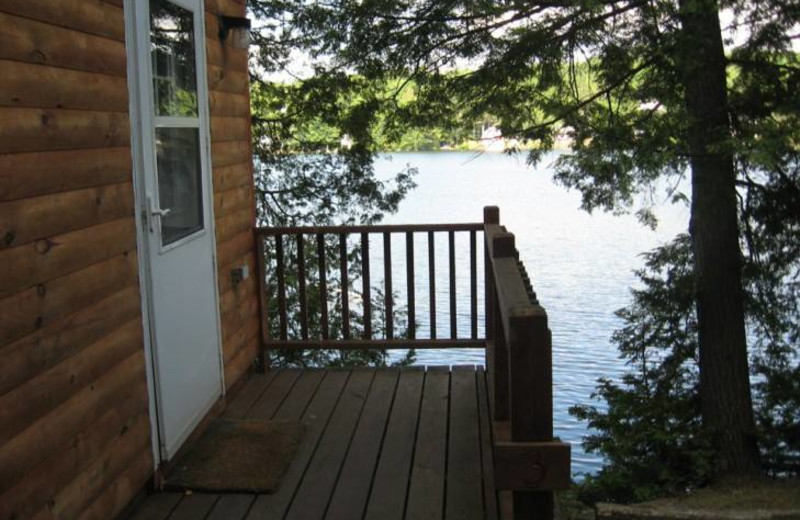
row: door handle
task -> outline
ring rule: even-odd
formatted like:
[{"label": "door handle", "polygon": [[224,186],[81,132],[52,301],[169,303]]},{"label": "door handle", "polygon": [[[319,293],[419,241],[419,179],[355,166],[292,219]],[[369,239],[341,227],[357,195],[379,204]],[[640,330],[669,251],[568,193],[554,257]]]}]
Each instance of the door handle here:
[{"label": "door handle", "polygon": [[157,207],[151,195],[148,195],[148,213],[150,214],[150,218],[148,219],[150,232],[154,232],[154,227],[153,225],[154,217],[162,218],[167,216],[172,210],[168,208],[164,209]]}]

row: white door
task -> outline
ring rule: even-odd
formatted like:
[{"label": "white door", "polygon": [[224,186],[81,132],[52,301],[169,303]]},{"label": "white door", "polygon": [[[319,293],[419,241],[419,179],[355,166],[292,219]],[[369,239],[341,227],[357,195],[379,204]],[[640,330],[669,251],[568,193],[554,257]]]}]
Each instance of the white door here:
[{"label": "white door", "polygon": [[135,39],[133,44],[136,63],[135,74],[140,144],[138,196],[142,207],[145,255],[152,361],[161,460],[169,460],[223,392],[213,223],[211,187],[202,0],[135,0]]}]

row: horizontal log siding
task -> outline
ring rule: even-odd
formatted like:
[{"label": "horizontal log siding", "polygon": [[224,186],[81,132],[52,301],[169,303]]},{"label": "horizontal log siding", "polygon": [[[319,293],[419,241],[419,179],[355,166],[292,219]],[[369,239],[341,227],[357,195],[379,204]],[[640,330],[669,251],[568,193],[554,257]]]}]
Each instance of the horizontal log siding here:
[{"label": "horizontal log siding", "polygon": [[[0,83],[0,200],[0,370],[0,518],[114,518],[153,473],[136,246],[127,88],[124,15],[120,4],[91,0],[3,0],[0,5],[0,67],[3,79]],[[218,111],[228,117],[241,112],[241,100],[226,94],[216,101]],[[223,206],[240,207],[237,185],[230,185],[231,193],[220,201]]]},{"label": "horizontal log siding", "polygon": [[[259,316],[253,233],[254,219],[254,191],[250,137],[249,89],[247,63],[247,51],[233,48],[229,42],[221,42],[218,37],[217,14],[232,16],[245,16],[245,0],[206,0],[206,48],[207,56],[214,200],[219,294],[226,387],[230,388],[252,367],[259,350]],[[231,269],[247,265],[251,277],[234,287],[231,281]]]},{"label": "horizontal log siding", "polygon": [[[5,73],[0,89],[0,119],[12,122],[0,128],[0,271],[7,273],[0,285],[0,518],[112,518],[123,508],[153,473],[144,361],[135,231],[127,89],[123,2],[115,0],[6,0],[0,3],[0,66]],[[212,134],[212,161],[222,333],[227,387],[233,386],[252,365],[259,350],[257,290],[253,234],[253,182],[251,161],[247,54],[215,39],[217,13],[242,16],[245,10],[243,0],[208,0],[206,4],[209,100]],[[246,264],[253,275],[236,288],[230,282],[230,269]]]}]

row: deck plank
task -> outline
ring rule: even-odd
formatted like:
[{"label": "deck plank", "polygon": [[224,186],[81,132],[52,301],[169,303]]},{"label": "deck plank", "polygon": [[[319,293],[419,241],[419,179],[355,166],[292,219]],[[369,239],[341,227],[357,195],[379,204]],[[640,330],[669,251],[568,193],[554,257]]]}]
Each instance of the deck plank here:
[{"label": "deck plank", "polygon": [[204,519],[213,507],[219,498],[219,495],[213,494],[203,494],[196,493],[184,496],[167,519],[172,520],[191,520]]},{"label": "deck plank", "polygon": [[[272,495],[259,495],[253,505],[247,517],[248,520],[267,520],[283,518],[293,498],[296,489],[303,476],[316,449],[319,440],[351,372],[340,370],[325,371],[326,372],[311,402],[303,414],[302,421],[306,426],[304,436],[292,462],[283,477],[279,489]],[[292,419],[281,414],[286,407],[282,407],[274,418],[279,419]]]},{"label": "deck plank", "polygon": [[311,520],[323,518],[356,425],[376,371],[356,370],[351,375],[320,442],[294,498],[286,519],[291,520]]},{"label": "deck plank", "polygon": [[252,374],[241,390],[228,405],[223,415],[226,419],[243,419],[268,388],[275,376],[276,371],[269,371],[264,374]]},{"label": "deck plank", "polygon": [[328,508],[326,520],[348,520],[362,517],[365,509],[373,475],[377,462],[383,437],[396,388],[400,371],[394,369],[377,370],[377,372],[359,420]]},{"label": "deck plank", "polygon": [[488,400],[488,381],[487,374],[483,367],[478,367],[477,372],[479,423],[481,439],[482,478],[485,516],[486,520],[498,520],[498,508],[497,495],[494,485],[493,443],[490,410]]},{"label": "deck plank", "polygon": [[300,421],[306,409],[314,397],[323,379],[326,375],[326,371],[322,370],[314,370],[310,371],[303,371],[299,379],[288,396],[274,414],[274,419],[289,421]]},{"label": "deck plank", "polygon": [[400,376],[386,432],[365,515],[365,519],[393,520],[403,518],[405,501],[412,462],[422,390],[425,374],[424,370],[402,370]]},{"label": "deck plank", "polygon": [[476,372],[474,367],[454,367],[451,376],[450,411],[450,424],[448,444],[447,483],[445,514],[445,519],[462,520],[479,519],[483,517],[482,465],[480,447],[480,436],[478,419]]},{"label": "deck plank", "polygon": [[417,438],[406,510],[406,519],[439,519],[443,516],[446,469],[446,457],[450,375],[449,370],[435,370],[428,369],[425,378]]},{"label": "deck plank", "polygon": [[146,497],[144,501],[138,508],[132,516],[130,520],[163,520],[167,519],[182,497],[183,493],[154,493]]},{"label": "deck plank", "polygon": [[489,409],[486,373],[481,367],[448,367],[389,369],[320,370],[280,370],[252,377],[230,404],[225,417],[304,421],[306,428],[303,440],[276,493],[268,495],[218,495],[162,493],[149,496],[133,514],[133,520],[179,520],[186,517],[210,520],[328,519],[339,520],[364,518],[395,519],[478,519],[497,520],[499,500],[493,486],[492,425]]},{"label": "deck plank", "polygon": [[255,495],[247,494],[228,494],[222,496],[205,519],[206,520],[242,520],[247,513],[251,505],[255,499]]},{"label": "deck plank", "polygon": [[267,420],[271,418],[284,401],[292,389],[300,375],[302,371],[294,370],[279,370],[269,387],[252,406],[246,415],[247,419],[260,419]]}]

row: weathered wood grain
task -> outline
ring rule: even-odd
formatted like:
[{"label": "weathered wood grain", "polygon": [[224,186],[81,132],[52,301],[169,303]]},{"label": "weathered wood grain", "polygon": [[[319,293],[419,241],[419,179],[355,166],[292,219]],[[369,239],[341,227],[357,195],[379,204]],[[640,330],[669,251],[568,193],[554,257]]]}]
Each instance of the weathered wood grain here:
[{"label": "weathered wood grain", "polygon": [[0,365],[0,395],[4,394],[41,373],[79,353],[83,349],[99,341],[110,331],[115,330],[130,320],[141,320],[139,287],[132,283],[126,288],[94,304],[79,309],[75,312],[8,345],[0,348],[0,357],[3,361]]},{"label": "weathered wood grain", "polygon": [[[147,412],[147,401],[128,400],[118,403],[116,407],[108,408],[97,421],[85,424],[83,430],[62,449],[56,451],[17,481],[11,488],[0,496],[0,518],[28,518],[65,487],[90,464],[101,455],[110,442],[129,429],[138,416]],[[135,391],[145,394],[147,391],[145,382],[141,381]]]},{"label": "weathered wood grain", "polygon": [[253,187],[253,176],[250,163],[241,163],[228,166],[217,167],[213,168],[213,184],[215,193],[220,192],[225,192],[236,188],[240,188],[244,186]]},{"label": "weathered wood grain", "polygon": [[[0,34],[0,59],[5,59],[105,74],[113,76],[126,77],[127,69],[126,49],[123,41],[117,41],[66,28],[59,27],[49,24],[0,12],[0,26],[4,27]],[[49,10],[43,7],[42,11]]]},{"label": "weathered wood grain", "polygon": [[138,351],[114,367],[97,380],[74,395],[62,405],[58,407],[9,441],[0,446],[0,490],[4,491],[31,469],[44,460],[51,454],[64,448],[86,425],[99,419],[107,409],[118,406],[125,401],[147,402],[147,393],[141,394],[139,382],[145,380],[144,361],[144,351]]},{"label": "weathered wood grain", "polygon": [[414,443],[425,372],[421,370],[402,370],[400,376],[387,426],[380,457],[375,473],[371,491],[364,518],[386,520],[403,518],[407,487],[413,458]]},{"label": "weathered wood grain", "polygon": [[285,519],[307,520],[322,519],[331,495],[354,430],[376,372],[368,370],[352,371],[343,393],[321,438],[293,500]]},{"label": "weathered wood grain", "polygon": [[[127,85],[125,78],[121,77],[7,60],[0,60],[0,67],[3,71],[4,80],[0,85],[0,106],[69,109],[120,112],[126,112],[128,108]],[[58,85],[60,88],[47,88],[46,85]]]},{"label": "weathered wood grain", "polygon": [[126,217],[119,219],[52,237],[9,249],[0,250],[0,263],[15,275],[0,278],[0,298],[9,296],[15,293],[74,272],[84,267],[135,249],[136,245],[134,217]]},{"label": "weathered wood grain", "polygon": [[143,454],[150,451],[150,422],[148,414],[141,414],[128,428],[124,429],[116,439],[109,445],[101,456],[97,458],[71,482],[48,502],[46,509],[49,517],[56,518],[77,518],[84,509],[103,492],[108,483],[112,481],[130,464]]},{"label": "weathered wood grain", "polygon": [[238,214],[244,210],[249,210],[246,218],[242,212],[239,217],[248,224],[248,227],[252,226],[254,208],[253,208],[255,200],[251,183],[244,183],[243,185],[230,187],[230,189],[224,190],[220,187],[215,189],[214,200],[214,213],[217,220],[235,213]]},{"label": "weathered wood grain", "polygon": [[5,202],[0,202],[0,250],[25,244],[37,240],[92,226],[134,214],[134,199],[132,186],[130,182],[115,184]]},{"label": "weathered wood grain", "polygon": [[405,519],[440,519],[444,509],[446,470],[447,436],[450,376],[449,370],[432,370],[430,366],[425,377],[415,451],[408,492]]},{"label": "weathered wood grain", "polygon": [[145,450],[139,454],[135,460],[103,490],[94,502],[81,513],[77,520],[106,520],[110,518],[116,518],[130,500],[142,487],[153,472],[153,462],[151,450]]},{"label": "weathered wood grain", "polygon": [[87,148],[120,147],[128,146],[130,141],[130,126],[127,113],[52,109],[0,107],[0,120],[6,121],[0,128],[0,150],[7,152],[29,152]]},{"label": "weathered wood grain", "polygon": [[476,381],[476,373],[473,367],[454,367],[451,376],[451,394],[450,419],[447,468],[448,482],[446,500],[445,519],[462,520],[483,518],[482,481],[482,464],[480,450],[480,439]]},{"label": "weathered wood grain", "polygon": [[0,153],[0,201],[5,201],[31,198],[59,192],[64,192],[98,186],[130,182],[132,172],[131,152],[126,143],[125,147],[77,150],[49,151],[26,153]]},{"label": "weathered wood grain", "polygon": [[243,140],[249,140],[250,136],[250,128],[248,119],[243,117],[234,117],[212,116],[210,125],[211,137],[212,142],[225,142]]},{"label": "weathered wood grain", "polygon": [[253,211],[252,207],[246,207],[233,213],[216,218],[216,226],[215,231],[218,242],[224,241],[227,238],[236,236],[252,229],[253,217]]},{"label": "weathered wood grain", "polygon": [[365,403],[349,449],[328,507],[326,518],[330,520],[345,520],[362,517],[366,506],[371,480],[379,455],[383,436],[386,426],[399,374],[398,370],[385,369],[377,371],[369,394]]},{"label": "weathered wood grain", "polygon": [[222,92],[243,95],[248,93],[249,89],[249,77],[246,71],[241,71],[209,64],[207,68],[208,73],[207,75],[208,87],[211,92]]},{"label": "weathered wood grain", "polygon": [[50,24],[113,39],[121,42],[125,41],[125,27],[123,13],[121,9],[104,2],[80,0],[4,0],[2,7],[3,11]]},{"label": "weathered wood grain", "polygon": [[72,314],[76,310],[93,304],[137,282],[138,272],[136,253],[126,252],[49,282],[41,283],[34,287],[8,297],[0,299],[0,344],[7,343],[47,326],[65,316]]},{"label": "weathered wood grain", "polygon": [[61,363],[31,379],[0,397],[0,443],[7,442],[17,434],[38,419],[62,403],[134,352],[143,350],[143,338],[140,318],[138,316],[118,329],[110,331],[102,338]]},{"label": "weathered wood grain", "polygon": [[[225,117],[235,117],[245,119],[249,118],[250,114],[250,107],[249,96],[245,94],[218,91],[212,90],[209,94],[210,113],[213,118],[218,116]],[[246,121],[242,121],[242,125],[249,126]]]},{"label": "weathered wood grain", "polygon": [[213,167],[216,168],[234,165],[251,164],[252,158],[249,139],[238,141],[227,141],[213,142],[211,145],[211,158]]}]

